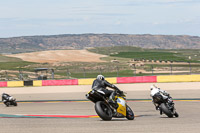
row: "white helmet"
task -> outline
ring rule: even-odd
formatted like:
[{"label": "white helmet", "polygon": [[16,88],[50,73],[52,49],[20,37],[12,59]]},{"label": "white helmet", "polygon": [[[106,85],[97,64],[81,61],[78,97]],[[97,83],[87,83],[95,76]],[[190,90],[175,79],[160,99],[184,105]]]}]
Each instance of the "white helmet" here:
[{"label": "white helmet", "polygon": [[150,85],[150,90],[152,90],[158,87],[154,86],[156,85],[152,85],[151,87]]},{"label": "white helmet", "polygon": [[98,75],[97,78],[99,80],[104,80],[105,79],[103,75]]}]

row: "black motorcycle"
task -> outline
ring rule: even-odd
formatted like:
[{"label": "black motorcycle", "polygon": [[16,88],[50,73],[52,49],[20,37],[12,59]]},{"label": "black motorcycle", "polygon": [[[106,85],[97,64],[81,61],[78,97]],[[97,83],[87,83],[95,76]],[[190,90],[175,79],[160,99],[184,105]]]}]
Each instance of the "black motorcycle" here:
[{"label": "black motorcycle", "polygon": [[160,114],[162,115],[163,112],[165,114],[170,118],[174,117],[172,116],[179,117],[178,113],[176,111],[173,101],[169,99],[169,98],[165,100],[160,93],[156,93],[152,98],[153,98],[153,102],[158,105],[159,105]]},{"label": "black motorcycle", "polygon": [[127,105],[125,96],[124,92],[123,92],[119,90],[115,90],[115,95],[116,93],[115,99],[115,103],[111,105],[112,104],[108,102],[108,98],[106,98],[104,92],[93,89],[94,90],[92,90],[86,94],[86,98],[95,103],[95,110],[96,112],[102,120],[110,120],[113,118],[111,117],[120,118],[127,118],[129,120],[133,120],[134,118],[134,114],[130,107]]},{"label": "black motorcycle", "polygon": [[11,97],[9,97],[9,98],[3,101],[3,102],[7,107],[12,106],[17,106],[17,103],[15,98]]}]

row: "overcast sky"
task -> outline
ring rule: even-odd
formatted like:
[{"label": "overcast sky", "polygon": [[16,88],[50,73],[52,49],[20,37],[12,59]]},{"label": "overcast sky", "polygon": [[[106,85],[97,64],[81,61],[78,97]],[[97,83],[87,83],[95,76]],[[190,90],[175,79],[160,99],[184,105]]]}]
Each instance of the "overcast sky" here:
[{"label": "overcast sky", "polygon": [[109,33],[132,34],[152,34],[175,35],[189,35],[200,36],[200,0],[0,0],[0,38],[20,36],[41,35],[73,34],[92,33]]}]

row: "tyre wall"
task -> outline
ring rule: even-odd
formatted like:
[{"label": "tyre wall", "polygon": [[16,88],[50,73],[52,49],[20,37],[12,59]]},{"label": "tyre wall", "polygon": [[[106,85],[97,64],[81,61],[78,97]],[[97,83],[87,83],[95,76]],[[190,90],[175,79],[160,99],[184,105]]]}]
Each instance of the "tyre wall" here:
[{"label": "tyre wall", "polygon": [[157,76],[157,82],[200,82],[200,75],[173,75],[171,76]]},{"label": "tyre wall", "polygon": [[[120,77],[106,78],[107,81],[113,84],[133,83],[152,83],[177,82],[200,82],[200,75],[171,75],[167,76],[146,76],[128,77]],[[18,81],[0,81],[0,87],[14,87],[33,86],[53,86],[72,85],[91,85],[95,79],[96,78],[90,78],[86,79],[72,79],[54,80],[44,80]]]}]

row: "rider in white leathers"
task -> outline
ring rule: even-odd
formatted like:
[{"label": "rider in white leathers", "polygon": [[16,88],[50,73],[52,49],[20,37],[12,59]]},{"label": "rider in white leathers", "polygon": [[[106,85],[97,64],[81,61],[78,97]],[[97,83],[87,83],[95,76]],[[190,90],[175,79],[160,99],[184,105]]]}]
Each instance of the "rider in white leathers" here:
[{"label": "rider in white leathers", "polygon": [[[151,91],[150,96],[153,97],[156,93],[160,93],[162,96],[164,100],[169,100],[169,102],[173,103],[172,99],[168,93],[166,91],[162,90],[154,85],[153,85],[150,87]],[[155,106],[157,111],[159,109],[159,105],[157,104],[152,100],[152,101]]]}]

